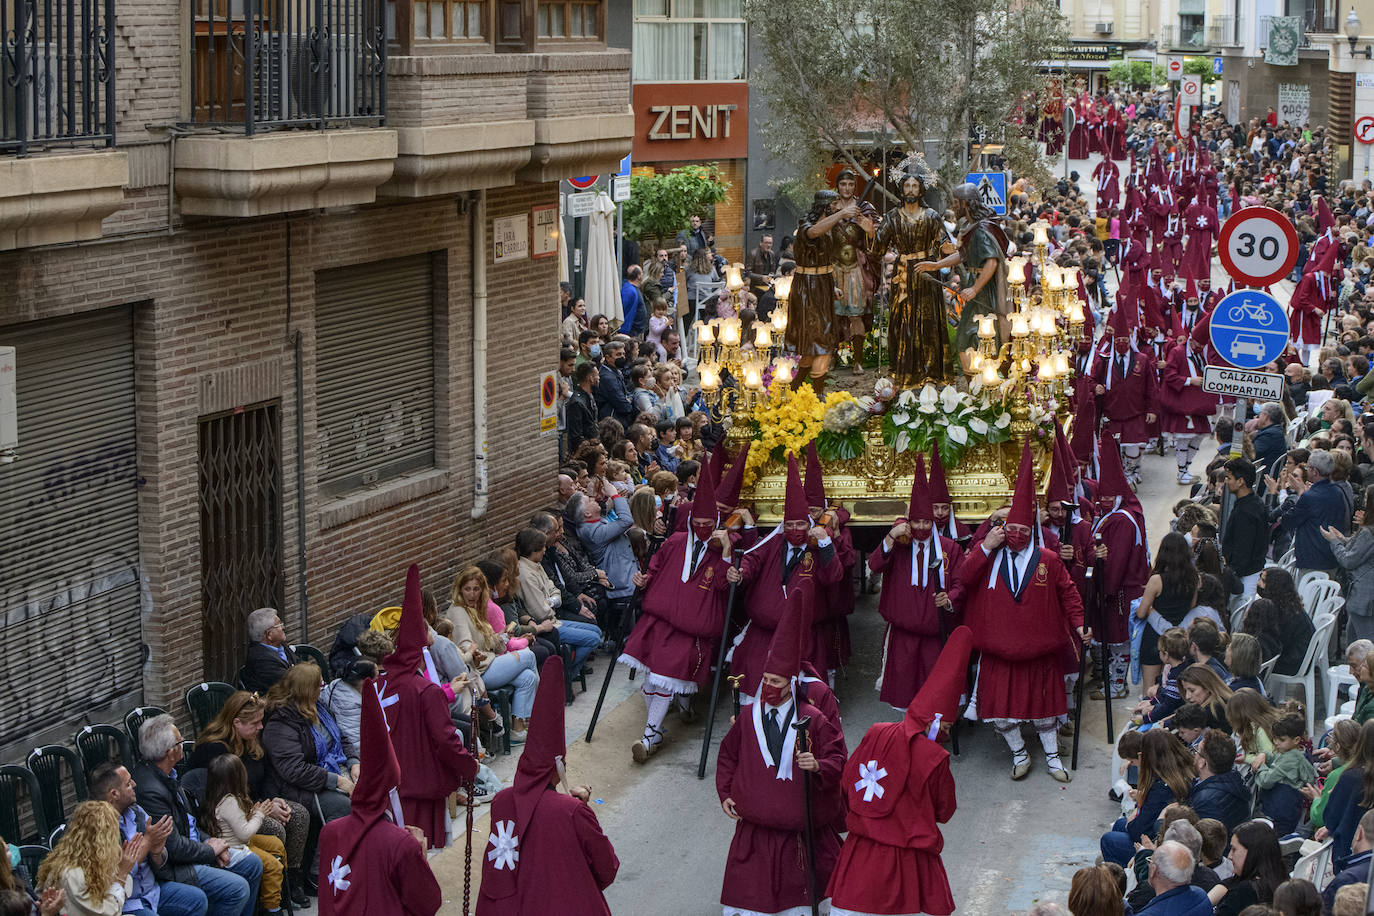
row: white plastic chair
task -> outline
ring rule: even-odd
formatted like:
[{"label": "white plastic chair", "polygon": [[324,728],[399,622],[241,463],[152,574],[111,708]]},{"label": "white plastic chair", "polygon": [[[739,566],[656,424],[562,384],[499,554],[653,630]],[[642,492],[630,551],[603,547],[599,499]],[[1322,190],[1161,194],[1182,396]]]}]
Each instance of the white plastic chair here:
[{"label": "white plastic chair", "polygon": [[1294,879],[1300,878],[1311,882],[1320,893],[1333,877],[1330,873],[1333,841],[1329,839],[1321,844],[1316,850],[1299,858],[1295,864],[1291,874]]},{"label": "white plastic chair", "polygon": [[1245,616],[1256,597],[1252,596],[1245,600],[1231,612],[1230,631],[1232,634],[1240,632]]},{"label": "white plastic chair", "polygon": [[1328,718],[1335,716],[1338,706],[1338,693],[1342,685],[1350,688],[1352,698],[1359,683],[1350,672],[1349,665],[1345,664],[1327,666],[1325,673],[1326,714]]},{"label": "white plastic chair", "polygon": [[1276,565],[1290,572],[1296,569],[1296,559],[1295,548],[1291,548],[1278,560]]},{"label": "white plastic chair", "polygon": [[1297,673],[1292,675],[1271,673],[1265,684],[1270,695],[1276,701],[1286,698],[1289,686],[1300,685],[1304,688],[1304,704],[1306,708],[1306,722],[1309,736],[1315,729],[1315,713],[1314,707],[1317,659],[1326,660],[1329,642],[1336,624],[1336,616],[1325,614],[1314,620],[1315,631]]},{"label": "white plastic chair", "polygon": [[1277,655],[1262,663],[1258,675],[1259,680],[1263,683],[1266,683],[1276,664],[1280,656]]},{"label": "white plastic chair", "polygon": [[1338,610],[1340,597],[1340,584],[1325,577],[1325,573],[1314,573],[1320,575],[1322,579],[1309,579],[1297,589],[1304,608],[1312,619],[1320,612],[1335,613],[1330,607],[1334,598]]}]

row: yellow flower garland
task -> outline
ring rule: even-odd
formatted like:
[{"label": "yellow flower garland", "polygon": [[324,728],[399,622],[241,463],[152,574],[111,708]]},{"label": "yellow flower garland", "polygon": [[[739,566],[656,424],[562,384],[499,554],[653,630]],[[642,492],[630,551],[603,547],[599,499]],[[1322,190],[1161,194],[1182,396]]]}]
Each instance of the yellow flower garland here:
[{"label": "yellow flower garland", "polygon": [[822,420],[826,411],[837,404],[854,401],[855,397],[844,391],[832,392],[821,402],[810,385],[804,385],[793,391],[787,384],[774,384],[769,389],[767,396],[754,411],[753,420],[759,427],[755,442],[748,454],[744,476],[744,484],[751,485],[762,467],[771,460],[773,450],[779,446],[800,456],[808,444],[816,439],[823,430]]}]

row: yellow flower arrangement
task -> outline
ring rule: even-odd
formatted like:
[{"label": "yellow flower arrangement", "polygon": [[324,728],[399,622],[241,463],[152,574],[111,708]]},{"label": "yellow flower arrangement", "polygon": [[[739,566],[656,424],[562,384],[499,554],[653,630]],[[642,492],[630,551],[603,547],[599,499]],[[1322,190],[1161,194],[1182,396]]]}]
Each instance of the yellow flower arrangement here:
[{"label": "yellow flower arrangement", "polygon": [[822,434],[825,411],[839,404],[856,400],[846,391],[831,392],[822,402],[808,384],[793,391],[787,384],[770,384],[767,396],[753,412],[754,445],[748,453],[744,476],[745,485],[751,485],[761,468],[771,460],[785,461],[789,451],[800,456],[808,444]]}]

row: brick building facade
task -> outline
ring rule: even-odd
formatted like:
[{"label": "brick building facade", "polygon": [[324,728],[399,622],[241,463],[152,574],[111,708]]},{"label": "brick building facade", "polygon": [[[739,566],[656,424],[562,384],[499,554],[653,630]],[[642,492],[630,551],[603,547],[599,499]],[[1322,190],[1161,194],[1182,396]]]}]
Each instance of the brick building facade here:
[{"label": "brick building facade", "polygon": [[[16,346],[19,427],[16,462],[0,465],[0,508],[9,572],[1,574],[0,762],[13,762],[37,742],[67,742],[81,723],[111,721],[141,702],[184,714],[183,692],[206,677],[224,678],[243,649],[242,617],[267,595],[276,594],[290,640],[329,648],[339,623],[351,614],[399,603],[407,563],[420,563],[425,585],[444,602],[455,572],[503,545],[553,490],[557,440],[539,434],[541,376],[555,362],[558,343],[557,258],[495,261],[493,223],[557,203],[559,178],[611,170],[630,147],[629,55],[595,39],[556,41],[534,34],[508,53],[487,44],[434,50],[418,40],[392,44],[386,66],[389,103],[384,124],[250,132],[196,127],[179,6],[172,0],[120,4],[114,34],[114,144],[30,135],[24,156],[0,154],[0,346]],[[425,410],[388,417],[389,404],[357,415],[355,446],[326,441],[318,384],[322,372],[318,292],[330,270],[427,254],[425,322],[434,385],[421,391]],[[72,397],[34,362],[53,353],[92,363],[119,349],[132,357],[131,448],[68,449],[84,424],[120,425],[113,388],[106,411],[86,382]],[[324,487],[323,455],[380,450],[411,436],[430,443],[419,466],[381,472],[352,488]],[[332,355],[329,372],[371,371],[382,382],[398,327],[379,322]],[[117,575],[97,566],[113,535],[72,514],[108,511],[132,489],[124,514],[136,512],[136,555]],[[487,327],[486,442],[474,440],[475,378],[475,256],[484,260]],[[94,401],[65,431],[38,414],[73,404],[79,395]],[[108,318],[128,342],[77,337],[82,321]],[[483,517],[474,518],[477,453],[484,448],[489,497]],[[261,418],[258,437],[220,443],[238,420]],[[91,558],[83,573],[57,571],[53,553]],[[379,315],[392,306],[384,274],[375,301]],[[367,405],[367,386],[346,396]]]}]

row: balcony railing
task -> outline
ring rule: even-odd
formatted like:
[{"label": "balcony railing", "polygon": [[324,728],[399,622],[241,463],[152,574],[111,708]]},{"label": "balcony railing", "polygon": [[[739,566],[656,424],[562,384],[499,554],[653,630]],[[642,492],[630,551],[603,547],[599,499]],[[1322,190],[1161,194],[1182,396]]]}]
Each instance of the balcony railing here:
[{"label": "balcony railing", "polygon": [[1157,46],[1171,50],[1196,51],[1208,49],[1220,36],[1219,30],[1214,27],[1201,26],[1197,27],[1170,26],[1161,27]]},{"label": "balcony railing", "polygon": [[1286,0],[1286,15],[1302,17],[1306,33],[1330,33],[1337,32],[1340,25],[1336,0]]},{"label": "balcony railing", "polygon": [[115,129],[114,62],[115,2],[111,0],[18,0],[0,3],[0,150],[25,154],[34,148],[87,144],[113,146]]},{"label": "balcony railing", "polygon": [[191,0],[191,72],[192,124],[241,126],[249,136],[262,128],[382,125],[386,111],[386,42],[382,0]]}]

